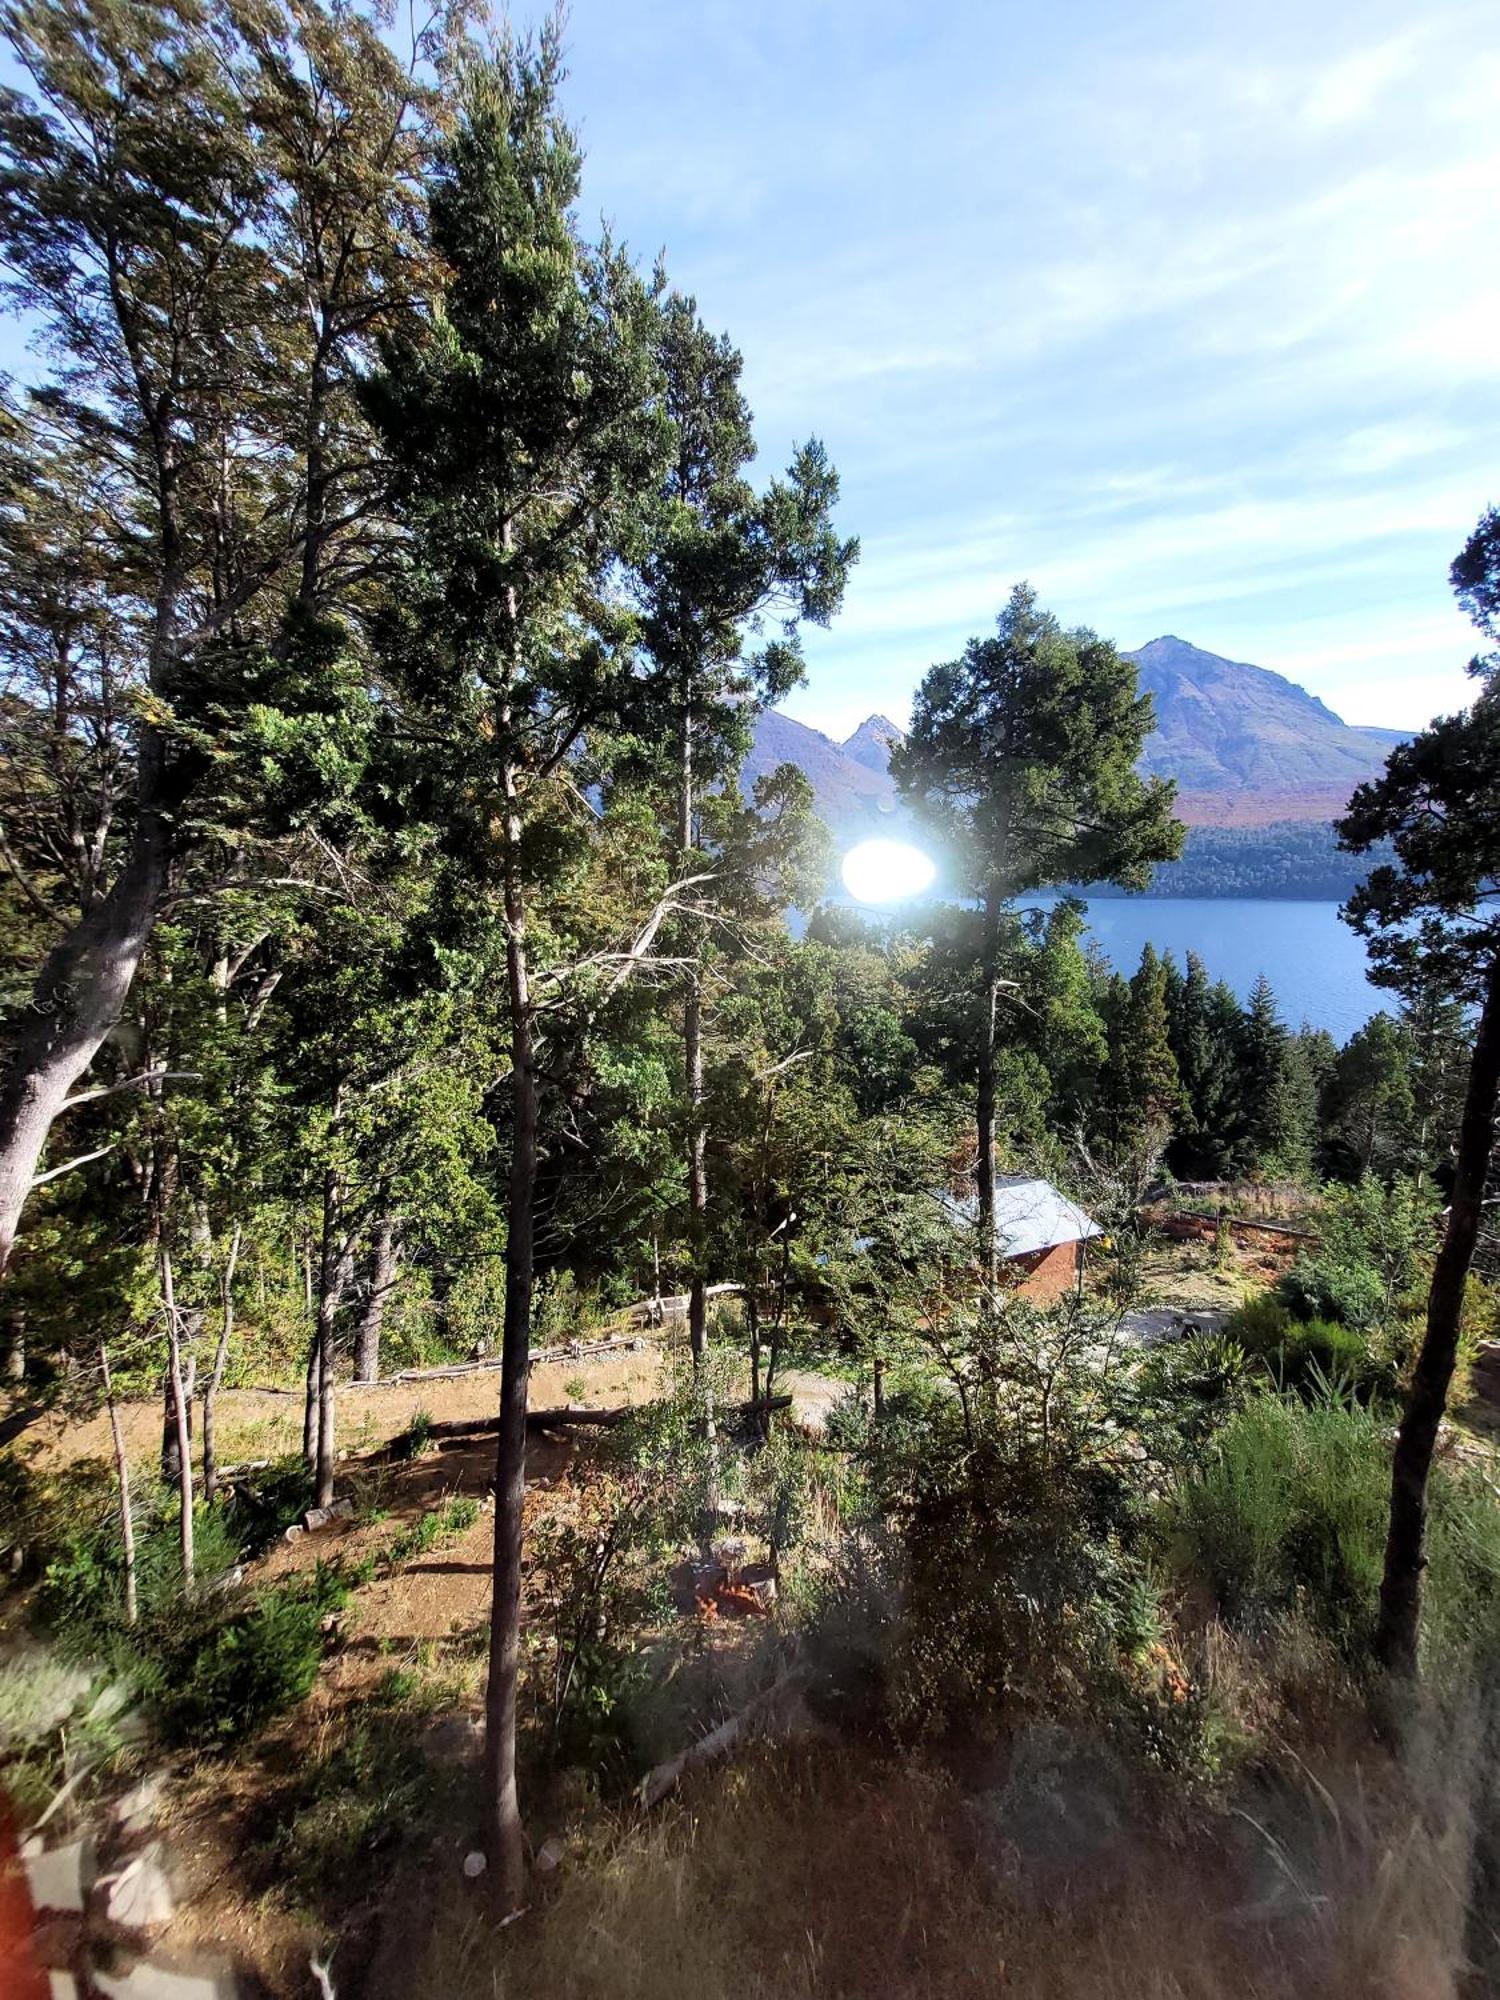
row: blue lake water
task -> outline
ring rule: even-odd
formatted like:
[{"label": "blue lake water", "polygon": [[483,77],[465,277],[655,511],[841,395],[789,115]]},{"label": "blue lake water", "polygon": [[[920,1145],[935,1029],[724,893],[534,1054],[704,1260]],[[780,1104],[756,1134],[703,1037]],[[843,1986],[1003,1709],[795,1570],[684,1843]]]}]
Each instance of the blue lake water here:
[{"label": "blue lake water", "polygon": [[1116,970],[1129,975],[1148,942],[1183,965],[1189,949],[1199,954],[1211,980],[1225,980],[1243,1002],[1261,973],[1271,982],[1284,1021],[1326,1030],[1341,1042],[1379,1010],[1395,1011],[1395,997],[1369,985],[1364,944],[1339,919],[1337,904],[1300,901],[1139,897],[1097,899],[1088,905],[1088,930]]}]

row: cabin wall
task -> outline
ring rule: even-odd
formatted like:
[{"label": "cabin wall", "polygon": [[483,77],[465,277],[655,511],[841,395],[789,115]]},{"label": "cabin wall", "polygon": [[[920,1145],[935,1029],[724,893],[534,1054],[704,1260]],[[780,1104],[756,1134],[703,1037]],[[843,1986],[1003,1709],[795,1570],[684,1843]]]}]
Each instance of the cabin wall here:
[{"label": "cabin wall", "polygon": [[1017,1279],[1016,1290],[1021,1297],[1040,1305],[1050,1304],[1071,1293],[1077,1286],[1084,1245],[1074,1241],[1025,1257],[1010,1260],[1004,1268]]}]

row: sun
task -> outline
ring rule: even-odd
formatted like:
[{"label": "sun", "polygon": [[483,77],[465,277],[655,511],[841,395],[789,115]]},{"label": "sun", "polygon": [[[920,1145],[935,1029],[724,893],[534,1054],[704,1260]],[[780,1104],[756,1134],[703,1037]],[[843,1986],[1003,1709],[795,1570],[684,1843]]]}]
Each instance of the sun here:
[{"label": "sun", "polygon": [[886,839],[872,839],[859,843],[845,854],[841,867],[842,882],[851,896],[862,903],[895,903],[915,897],[931,886],[937,872],[931,857],[909,844]]}]

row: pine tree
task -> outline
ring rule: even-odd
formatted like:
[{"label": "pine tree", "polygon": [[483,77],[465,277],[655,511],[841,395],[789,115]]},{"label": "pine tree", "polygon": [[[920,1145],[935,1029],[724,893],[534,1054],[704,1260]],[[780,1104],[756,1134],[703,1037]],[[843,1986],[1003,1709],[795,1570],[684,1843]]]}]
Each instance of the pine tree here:
[{"label": "pine tree", "polygon": [[[740,388],[741,358],[726,338],[708,333],[691,299],[673,294],[660,305],[656,349],[673,441],[640,574],[643,646],[654,665],[653,686],[675,753],[674,869],[680,879],[698,876],[700,917],[682,917],[675,926],[684,957],[700,959],[711,934],[703,920],[715,914],[715,869],[704,851],[699,807],[707,790],[736,779],[756,705],[778,702],[803,676],[797,631],[803,620],[825,625],[838,608],[858,543],[838,539],[831,524],[839,483],[820,444],[811,441],[796,454],[786,476],[758,495],[745,476],[755,452],[750,413]],[[703,966],[694,963],[684,976],[683,1054],[690,1249],[689,1334],[695,1366],[701,1365],[705,1340],[705,1233],[708,1203],[707,1138],[703,1120]],[[758,649],[746,649],[768,619],[775,622],[775,638]]]},{"label": "pine tree", "polygon": [[1032,590],[1018,585],[1001,615],[995,637],[970,641],[960,659],[930,668],[917,693],[910,735],[891,760],[901,790],[943,846],[946,876],[979,908],[980,936],[973,1006],[978,1053],[975,1101],[979,1233],[986,1266],[994,1273],[996,1050],[1002,999],[1001,949],[1010,899],[1041,887],[1100,880],[1144,888],[1154,863],[1178,854],[1183,831],[1171,815],[1172,787],[1161,780],[1142,780],[1134,769],[1152,722],[1151,700],[1139,692],[1134,668],[1110,643],[1085,630],[1066,631],[1038,606]]},{"label": "pine tree", "polygon": [[[1470,664],[1480,688],[1469,710],[1441,719],[1391,753],[1383,776],[1359,789],[1338,829],[1342,846],[1362,854],[1384,839],[1394,844],[1395,860],[1375,867],[1345,906],[1346,921],[1366,940],[1379,984],[1415,995],[1432,987],[1476,1010],[1476,1030],[1466,1082],[1444,1237],[1433,1269],[1424,1332],[1393,1457],[1391,1507],[1376,1642],[1385,1665],[1407,1677],[1417,1671],[1428,1474],[1456,1361],[1467,1279],[1479,1238],[1500,1097],[1500,654],[1492,653]],[[1500,515],[1487,513],[1452,568],[1459,601],[1492,644],[1500,641]]]},{"label": "pine tree", "polygon": [[1356,1031],[1335,1058],[1320,1101],[1320,1120],[1333,1163],[1348,1177],[1402,1169],[1414,1112],[1411,1078],[1411,1051],[1404,1025],[1382,1011]]},{"label": "pine tree", "polygon": [[1232,993],[1226,986],[1211,987],[1202,959],[1191,951],[1174,1001],[1169,991],[1169,1034],[1183,1090],[1183,1126],[1168,1155],[1175,1170],[1188,1179],[1218,1180],[1231,1173],[1242,1120],[1236,1057],[1242,1015]]},{"label": "pine tree", "polygon": [[1182,1112],[1182,1091],[1177,1063],[1170,1044],[1168,1017],[1168,977],[1165,963],[1148,943],[1125,993],[1116,999],[1117,1023],[1110,1053],[1111,1080],[1109,1094],[1114,1113],[1115,1143],[1127,1150],[1151,1148],[1159,1151],[1165,1144]]},{"label": "pine tree", "polygon": [[430,339],[393,343],[368,401],[399,472],[412,552],[387,644],[417,735],[427,744],[426,784],[452,860],[453,920],[468,920],[481,947],[490,898],[503,943],[509,1102],[505,1296],[496,1485],[494,1581],[486,1720],[486,1835],[498,1901],[510,1911],[524,1898],[524,1849],[515,1767],[527,1388],[533,1301],[543,1059],[538,1023],[549,944],[536,904],[584,839],[591,811],[579,798],[589,740],[636,723],[630,620],[608,589],[621,561],[636,555],[648,498],[657,488],[668,442],[652,352],[653,304],[634,269],[611,245],[589,250],[574,222],[581,156],[555,105],[562,65],[555,22],[536,45],[509,43],[463,70],[460,111],[431,196],[433,240],[448,273]]},{"label": "pine tree", "polygon": [[[168,892],[208,849],[239,888],[263,838],[259,752],[281,757],[307,709],[325,722],[361,681],[349,632],[335,673],[319,623],[332,595],[357,596],[389,534],[380,499],[384,473],[354,410],[352,385],[379,330],[410,303],[399,279],[423,233],[417,178],[427,110],[369,20],[353,12],[149,0],[122,9],[94,0],[25,0],[7,11],[3,30],[29,87],[0,93],[0,227],[12,302],[39,322],[53,373],[32,408],[72,472],[24,503],[32,536],[59,548],[87,533],[94,553],[81,569],[112,623],[108,677],[119,695],[113,734],[129,753],[109,781],[120,806],[90,867],[89,906],[61,928],[39,970],[0,1092],[0,1271],[54,1122],[116,1026]],[[95,615],[85,640],[96,655],[108,625]]]},{"label": "pine tree", "polygon": [[1272,1174],[1285,1170],[1294,1171],[1306,1136],[1294,1095],[1289,1032],[1281,1019],[1269,981],[1262,975],[1257,978],[1242,1018],[1238,1049],[1239,1095],[1244,1108],[1244,1163],[1252,1172]]}]

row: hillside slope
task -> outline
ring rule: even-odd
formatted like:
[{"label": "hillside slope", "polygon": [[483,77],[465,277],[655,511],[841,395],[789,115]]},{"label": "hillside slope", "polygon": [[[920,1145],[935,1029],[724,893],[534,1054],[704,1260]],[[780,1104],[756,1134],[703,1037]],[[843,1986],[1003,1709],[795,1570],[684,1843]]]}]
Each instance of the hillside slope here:
[{"label": "hillside slope", "polygon": [[741,789],[748,799],[757,779],[787,762],[801,770],[812,786],[816,811],[838,838],[854,839],[891,828],[899,814],[895,783],[887,767],[888,754],[872,764],[852,755],[831,738],[777,710],[765,710],[758,716],[752,746],[741,770]]},{"label": "hillside slope", "polygon": [[[1402,732],[1348,725],[1318,698],[1273,670],[1225,658],[1167,634],[1133,652],[1141,684],[1155,699],[1157,723],[1140,761],[1143,772],[1177,779],[1179,816],[1192,827],[1248,827],[1329,822],[1343,810],[1356,785],[1377,775]],[[902,739],[902,731],[884,715],[872,714],[842,744],[774,709],[761,714],[743,780],[747,796],[754,779],[787,760],[809,777],[818,811],[837,836],[849,838],[899,825],[904,817],[888,767],[891,747]]]},{"label": "hillside slope", "polygon": [[1319,699],[1283,676],[1253,664],[1228,660],[1168,634],[1133,652],[1142,688],[1155,697],[1157,724],[1140,761],[1143,772],[1178,780],[1181,816],[1191,824],[1255,824],[1278,820],[1325,820],[1342,810],[1356,785],[1377,774],[1402,732],[1349,726]]}]

